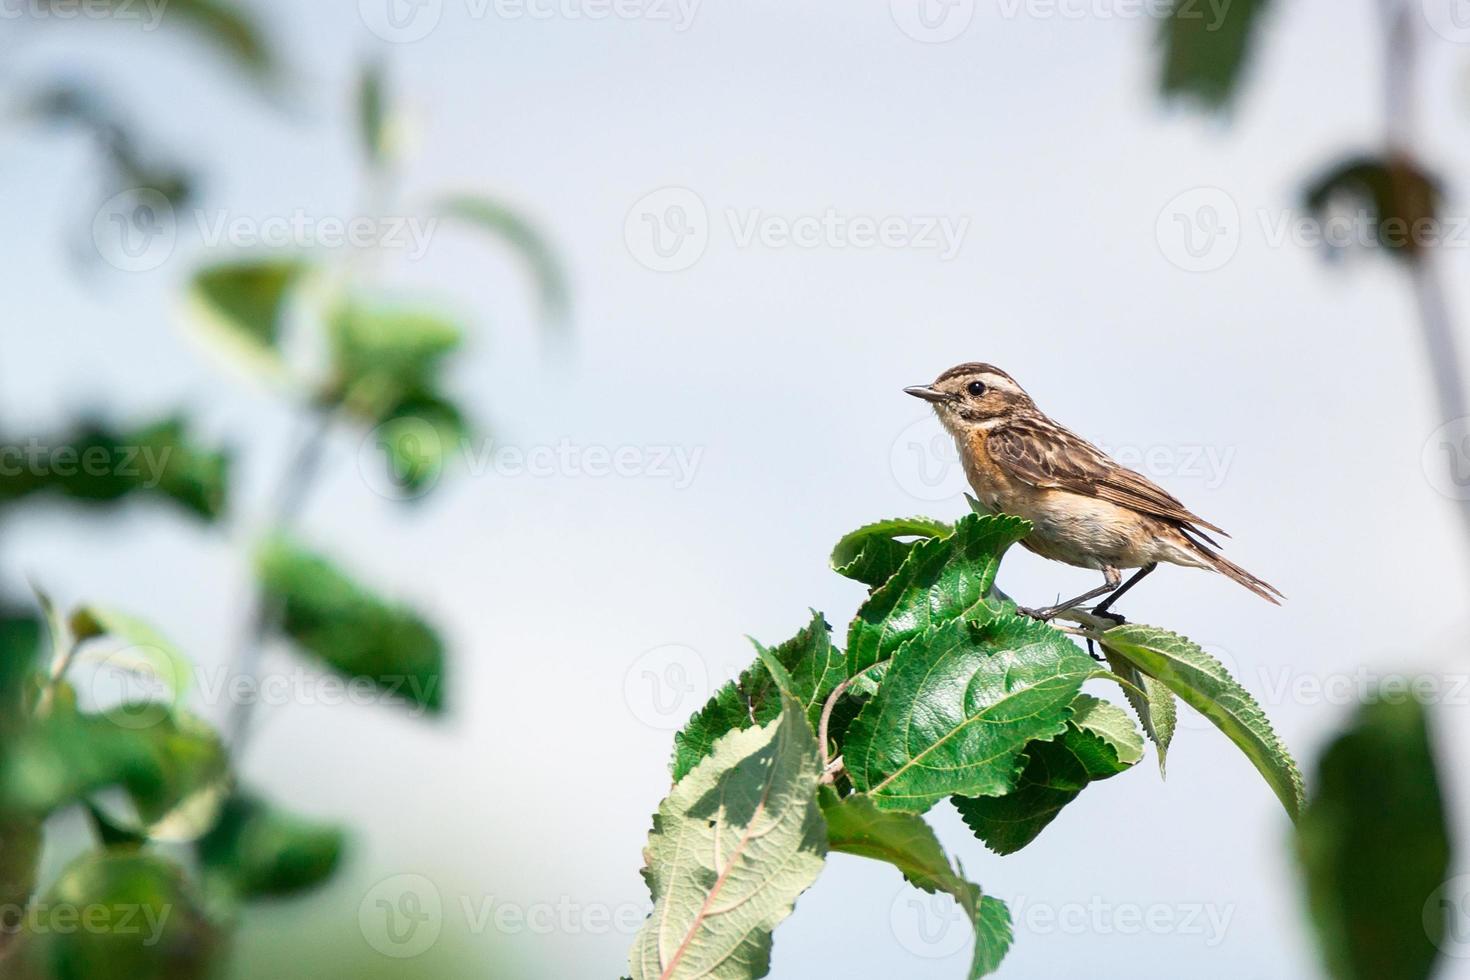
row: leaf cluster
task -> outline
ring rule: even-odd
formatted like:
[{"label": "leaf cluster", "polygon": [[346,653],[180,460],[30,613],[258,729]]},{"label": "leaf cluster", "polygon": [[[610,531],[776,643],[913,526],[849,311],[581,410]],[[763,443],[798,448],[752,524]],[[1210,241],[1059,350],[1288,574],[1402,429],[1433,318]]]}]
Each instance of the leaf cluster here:
[{"label": "leaf cluster", "polygon": [[[1183,637],[1146,626],[1071,631],[1023,616],[994,583],[1004,552],[1029,532],[1028,523],[1012,516],[971,514],[952,526],[926,519],[882,521],[844,536],[832,553],[833,569],[870,589],[847,629],[846,651],[838,650],[820,613],[792,639],[771,649],[757,645],[755,662],[739,678],[722,687],[675,738],[674,789],[659,809],[644,858],[655,911],[633,945],[632,977],[759,977],[768,970],[772,931],[816,876],[827,854],[836,850],[892,864],[914,887],[953,899],[975,926],[969,977],[996,970],[1012,941],[1011,919],[1003,901],[982,891],[945,852],[923,814],[949,799],[979,840],[998,855],[1011,854],[1030,844],[1088,785],[1119,775],[1142,760],[1147,736],[1163,754],[1173,734],[1175,696],[1201,711],[1244,751],[1295,819],[1303,794],[1296,766],[1254,701],[1213,659]],[[1093,679],[1116,683],[1135,713],[1081,690]],[[1112,670],[1086,654],[1073,634],[1081,632],[1102,646]]]}]

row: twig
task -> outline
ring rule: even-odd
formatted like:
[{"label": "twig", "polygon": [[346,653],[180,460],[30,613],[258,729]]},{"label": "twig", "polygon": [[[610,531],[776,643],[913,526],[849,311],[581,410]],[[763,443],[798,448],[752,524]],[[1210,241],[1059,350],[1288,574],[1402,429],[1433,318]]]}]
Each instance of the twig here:
[{"label": "twig", "polygon": [[[326,438],[331,426],[332,414],[327,408],[313,407],[306,431],[285,472],[269,517],[271,532],[288,529],[293,525],[319,472]],[[256,681],[266,640],[279,628],[283,613],[280,603],[269,601],[258,581],[253,587],[249,601],[250,614],[232,660],[232,677]],[[232,705],[228,726],[227,742],[236,756],[243,751],[256,698],[246,697]]]},{"label": "twig", "polygon": [[828,754],[828,734],[831,715],[836,703],[857,678],[862,676],[871,666],[844,680],[836,686],[825,701],[819,721],[818,736],[821,752],[824,772],[828,769],[831,763]]}]

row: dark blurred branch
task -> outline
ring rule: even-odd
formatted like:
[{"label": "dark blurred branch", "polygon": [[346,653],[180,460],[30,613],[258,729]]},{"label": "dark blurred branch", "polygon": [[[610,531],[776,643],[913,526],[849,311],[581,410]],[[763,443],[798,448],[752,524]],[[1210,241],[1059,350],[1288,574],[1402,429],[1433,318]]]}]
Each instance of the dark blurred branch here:
[{"label": "dark blurred branch", "polygon": [[[1417,120],[1418,31],[1422,23],[1418,0],[1380,0],[1385,42],[1384,84],[1385,152],[1397,214],[1403,215],[1418,193],[1415,179],[1425,171],[1416,151],[1418,135]],[[1458,449],[1470,435],[1466,422],[1470,413],[1455,326],[1439,270],[1435,245],[1438,235],[1421,242],[1416,234],[1411,234],[1407,254],[1422,338],[1437,401],[1440,422],[1454,426],[1450,441]],[[1470,546],[1470,500],[1456,502],[1463,529]],[[1454,467],[1454,457],[1451,453],[1446,465]]]}]

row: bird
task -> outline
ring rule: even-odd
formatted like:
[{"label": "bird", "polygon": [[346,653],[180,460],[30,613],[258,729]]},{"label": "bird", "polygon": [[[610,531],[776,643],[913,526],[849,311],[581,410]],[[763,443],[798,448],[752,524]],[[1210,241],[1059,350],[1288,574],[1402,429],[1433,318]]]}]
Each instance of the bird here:
[{"label": "bird", "polygon": [[[1199,517],[1148,478],[1119,464],[1096,446],[1049,418],[1010,374],[990,364],[967,361],[944,372],[931,384],[904,388],[905,393],[931,403],[942,426],[954,437],[968,482],[983,510],[1026,518],[1033,526],[1021,545],[1042,557],[1103,572],[1105,584],[1049,608],[1020,610],[1045,621],[1106,595],[1091,612],[1123,622],[1123,617],[1108,613],[1114,603],[1162,563],[1214,570],[1278,606],[1285,596],[1276,588],[1221,555],[1211,533],[1230,536],[1219,527]],[[1125,583],[1121,575],[1124,569],[1138,569]]]}]

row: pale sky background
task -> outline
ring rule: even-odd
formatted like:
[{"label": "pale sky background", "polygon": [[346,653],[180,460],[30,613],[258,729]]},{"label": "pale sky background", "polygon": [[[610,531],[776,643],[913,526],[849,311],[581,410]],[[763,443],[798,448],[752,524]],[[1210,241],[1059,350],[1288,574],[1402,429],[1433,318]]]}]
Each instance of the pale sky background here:
[{"label": "pale sky background", "polygon": [[[198,207],[256,221],[302,209],[315,218],[353,217],[361,189],[349,101],[356,64],[383,56],[413,132],[403,185],[411,203],[448,188],[492,192],[535,216],[566,259],[576,300],[572,342],[542,350],[529,285],[510,253],[445,225],[421,259],[388,258],[385,268],[405,289],[448,291],[474,328],[452,385],[500,446],[674,447],[699,463],[691,479],[453,472],[420,507],[384,501],[359,471],[359,433],[341,432],[302,522],[305,535],[378,586],[431,612],[453,643],[449,719],[434,725],[388,708],[293,704],[270,712],[242,767],[248,779],[300,810],[356,827],[351,873],[312,901],[269,911],[250,927],[255,944],[292,931],[362,943],[357,910],[382,878],[424,875],[443,900],[442,946],[467,949],[492,976],[619,976],[631,935],[595,923],[648,900],[638,869],[651,813],[665,792],[672,729],[752,655],[744,636],[783,641],[817,608],[842,631],[863,591],[826,569],[829,548],[847,529],[884,516],[963,514],[955,471],[932,492],[937,423],[901,390],[965,359],[1001,364],[1059,421],[1121,454],[1153,452],[1145,471],[1234,536],[1227,553],[1291,597],[1281,609],[1197,570],[1163,569],[1123,602],[1129,617],[1187,633],[1223,658],[1261,701],[1306,770],[1348,707],[1314,688],[1414,668],[1440,675],[1453,695],[1436,717],[1451,803],[1470,807],[1466,625],[1470,568],[1429,440],[1437,425],[1406,281],[1395,265],[1370,255],[1329,267],[1314,248],[1271,240],[1309,176],[1342,155],[1373,149],[1381,127],[1376,3],[1311,0],[1279,5],[1229,123],[1159,107],[1151,23],[1112,3],[960,5],[947,43],[917,41],[909,4],[702,3],[687,24],[648,17],[513,19],[471,0],[443,0],[438,26],[414,43],[389,43],[364,26],[381,4],[259,2],[298,77],[286,110],[252,93],[200,46],[121,25],[21,25],[25,45],[7,44],[10,80],[90,73],[205,181]],[[178,294],[192,267],[225,254],[203,248],[186,212],[175,253],[157,270],[78,277],[67,250],[95,207],[87,146],[6,127],[1,135],[8,329],[0,360],[0,413],[7,435],[49,429],[91,405],[134,419],[180,406],[194,408],[206,437],[237,446],[242,484],[232,525],[217,534],[144,506],[123,523],[44,510],[10,524],[0,566],[12,593],[32,575],[65,601],[94,597],[150,617],[210,670],[222,664],[242,617],[243,554],[286,456],[293,425],[282,399],[186,335]],[[1021,855],[991,856],[945,805],[932,815],[945,843],[986,890],[1012,903],[1018,935],[1001,977],[1294,978],[1318,975],[1289,862],[1287,819],[1261,778],[1223,736],[1194,716],[1184,721],[1162,783],[1152,760],[1085,793]],[[776,935],[772,977],[962,977],[968,957],[962,924],[925,946],[907,886],[887,867],[839,855]],[[1429,159],[1448,180],[1447,213],[1463,216],[1470,165],[1470,47],[1435,36],[1426,23],[1422,98]],[[753,213],[783,224],[831,210],[848,218],[944,219],[965,230],[951,259],[925,248],[740,244]],[[643,210],[690,197],[643,198],[674,186],[704,206],[708,248],[687,269],[649,270]],[[1033,605],[1092,586],[1094,576],[1016,551],[1000,573],[1004,589]],[[466,916],[489,903],[570,908],[570,928],[477,931]],[[1192,272],[1173,213],[1214,206],[1227,234]],[[1444,256],[1452,303],[1470,332],[1465,241]],[[660,717],[645,671],[695,688]],[[1132,925],[1149,918],[1178,926],[1156,935]],[[1456,959],[1441,974],[1470,977],[1470,960]]]}]

